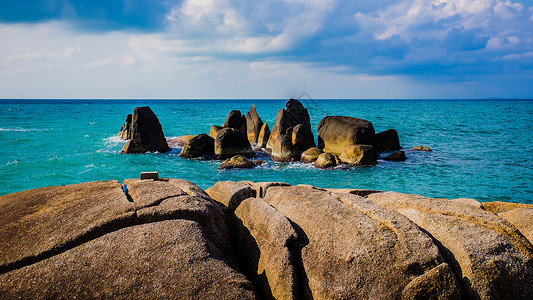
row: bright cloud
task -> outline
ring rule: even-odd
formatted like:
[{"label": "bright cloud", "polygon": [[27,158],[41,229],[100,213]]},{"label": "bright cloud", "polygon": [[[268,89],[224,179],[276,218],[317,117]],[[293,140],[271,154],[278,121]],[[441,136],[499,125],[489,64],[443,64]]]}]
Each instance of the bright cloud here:
[{"label": "bright cloud", "polygon": [[[431,97],[431,92],[442,91],[433,97],[481,97],[502,96],[531,97],[533,90],[528,82],[533,81],[533,30],[533,3],[515,0],[284,0],[247,1],[225,0],[157,0],[127,1],[117,0],[86,2],[67,0],[54,1],[32,0],[28,3],[0,0],[0,92],[0,97],[24,95],[33,90],[36,94],[53,91],[71,97],[88,82],[100,83],[108,88],[88,89],[85,93],[101,93],[100,97],[237,97],[275,97],[296,96],[302,91],[321,87],[325,92],[320,96],[315,90],[314,97]],[[202,88],[207,84],[214,89]]]}]

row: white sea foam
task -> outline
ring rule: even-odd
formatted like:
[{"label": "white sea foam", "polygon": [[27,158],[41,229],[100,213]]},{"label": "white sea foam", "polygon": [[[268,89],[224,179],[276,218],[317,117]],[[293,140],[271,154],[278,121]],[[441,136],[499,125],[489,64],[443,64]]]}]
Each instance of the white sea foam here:
[{"label": "white sea foam", "polygon": [[28,132],[35,131],[39,132],[41,131],[45,131],[49,130],[48,128],[44,128],[40,129],[36,128],[24,128],[16,127],[14,128],[0,128],[0,131],[9,132]]}]

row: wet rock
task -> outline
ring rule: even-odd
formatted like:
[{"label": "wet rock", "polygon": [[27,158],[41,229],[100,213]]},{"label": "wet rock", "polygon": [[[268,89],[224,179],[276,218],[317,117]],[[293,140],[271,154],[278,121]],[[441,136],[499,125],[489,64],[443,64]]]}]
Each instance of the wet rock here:
[{"label": "wet rock", "polygon": [[261,119],[257,113],[255,105],[253,104],[250,110],[246,113],[246,118],[247,138],[250,143],[254,144],[258,143],[258,139],[260,134],[260,132],[263,126],[263,123]]},{"label": "wet rock", "polygon": [[201,134],[192,138],[186,143],[181,152],[179,156],[186,158],[211,157],[214,155],[214,146],[215,140],[206,134]]},{"label": "wet rock", "polygon": [[168,151],[170,149],[164,135],[160,122],[154,112],[148,107],[135,107],[132,117],[131,130],[131,139],[125,144],[120,152],[123,153],[143,153],[151,151],[164,152]]},{"label": "wet rock", "polygon": [[244,138],[240,131],[236,129],[230,128],[224,128],[218,133],[216,138],[214,142],[214,154],[217,159],[226,159],[236,155],[242,155],[246,157],[254,157],[255,155],[248,140]]},{"label": "wet rock", "polygon": [[427,151],[429,152],[432,151],[429,147],[416,146],[412,148],[412,150]]},{"label": "wet rock", "polygon": [[237,155],[228,159],[221,163],[221,164],[218,169],[232,169],[236,168],[245,169],[253,168],[256,166],[260,165],[264,162],[259,160],[254,161],[250,160],[245,157],[241,155]]},{"label": "wet rock", "polygon": [[300,161],[307,163],[315,162],[318,159],[319,155],[323,153],[322,149],[316,147],[312,147],[303,152],[301,156]]},{"label": "wet rock", "polygon": [[392,129],[388,129],[388,130],[381,132],[377,133],[376,136],[376,144],[375,146],[377,151],[381,152],[382,151],[392,151],[402,149],[400,145],[398,134],[396,130]]},{"label": "wet rock", "polygon": [[310,120],[308,112],[298,100],[290,99],[286,104],[286,109],[282,109],[277,113],[276,121],[267,144],[267,148],[271,151],[272,158],[277,161],[291,161],[298,160],[302,152],[309,148],[314,146],[314,139],[311,132]]},{"label": "wet rock", "polygon": [[264,123],[262,126],[260,131],[259,134],[257,142],[257,147],[264,148],[267,146],[267,143],[270,137],[270,130],[268,126],[268,124]]},{"label": "wet rock", "polygon": [[384,160],[393,161],[405,161],[407,158],[404,151],[397,151],[390,154],[383,158]]},{"label": "wet rock", "polygon": [[346,147],[344,152],[338,158],[344,163],[351,165],[375,165],[377,162],[377,154],[374,147],[369,145],[351,145]]},{"label": "wet rock", "polygon": [[338,164],[338,160],[336,156],[330,153],[323,153],[318,156],[318,157],[314,163],[315,168],[325,169],[329,169],[333,168]]},{"label": "wet rock", "polygon": [[318,147],[327,152],[337,155],[341,155],[345,151],[348,146],[361,144],[364,145],[375,145],[376,139],[374,128],[371,122],[362,119],[342,116],[327,116],[321,120],[318,126]]},{"label": "wet rock", "polygon": [[438,242],[439,248],[459,279],[463,290],[467,297],[486,299],[527,299],[533,292],[533,246],[516,229],[512,224],[494,214],[467,204],[462,204],[456,201],[428,198],[421,196],[389,192],[369,194],[368,199],[382,206],[394,209],[406,216],[421,228],[429,233]]},{"label": "wet rock", "polygon": [[193,138],[197,136],[198,135],[185,135],[183,136],[177,137],[169,140],[168,143],[170,147],[177,148],[184,147],[187,142]]}]

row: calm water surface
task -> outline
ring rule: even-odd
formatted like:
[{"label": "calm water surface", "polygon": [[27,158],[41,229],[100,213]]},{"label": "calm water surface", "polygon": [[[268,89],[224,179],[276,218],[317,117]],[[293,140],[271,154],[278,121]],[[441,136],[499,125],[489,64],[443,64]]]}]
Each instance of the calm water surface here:
[{"label": "calm water surface", "polygon": [[189,134],[209,133],[210,125],[222,125],[230,110],[238,109],[245,114],[254,102],[261,118],[272,128],[277,111],[285,106],[286,100],[28,100],[0,100],[0,195],[33,188],[100,180],[136,178],[141,171],[157,170],[162,177],[180,178],[192,181],[204,189],[221,180],[282,181],[294,184],[307,184],[328,188],[354,188],[388,190],[448,198],[468,197],[483,201],[505,201],[533,203],[533,164],[530,158],[533,154],[533,101],[523,100],[301,100],[309,111],[316,139],[316,126],[323,117],[329,115],[344,115],[366,119],[372,122],[377,132],[392,128],[398,131],[404,149],[419,145],[432,147],[433,152],[407,151],[407,162],[388,162],[380,160],[378,166],[328,170],[318,170],[309,165],[298,163],[277,163],[269,160],[261,167],[250,170],[218,170],[219,161],[186,160],[179,157],[180,148],[164,154],[155,153],[128,155],[118,154],[124,143],[115,137],[126,117],[137,106],[149,105],[160,119],[165,135],[169,138]]}]

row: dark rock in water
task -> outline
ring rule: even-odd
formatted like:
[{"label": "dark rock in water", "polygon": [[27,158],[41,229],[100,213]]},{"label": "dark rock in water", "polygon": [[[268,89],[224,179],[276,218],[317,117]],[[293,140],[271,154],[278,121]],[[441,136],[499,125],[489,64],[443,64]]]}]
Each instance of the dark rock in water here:
[{"label": "dark rock in water", "polygon": [[178,137],[169,140],[168,143],[170,147],[172,147],[176,148],[185,146],[186,143],[193,138],[197,136],[198,135],[186,135]]},{"label": "dark rock in water", "polygon": [[239,130],[231,128],[224,128],[218,133],[214,143],[214,154],[217,159],[226,159],[236,155],[242,155],[248,157],[254,157],[255,155],[248,140],[244,138],[244,137]]},{"label": "dark rock in water", "polygon": [[297,124],[292,130],[292,143],[297,150],[302,152],[308,149],[316,146],[314,139],[314,137],[310,129],[302,124]]},{"label": "dark rock in water", "polygon": [[214,144],[215,140],[211,137],[204,133],[196,136],[189,140],[184,146],[182,152],[178,155],[185,158],[192,158],[203,157],[207,156],[212,157],[214,154]]},{"label": "dark rock in water", "polygon": [[347,164],[352,165],[375,165],[377,162],[377,154],[373,146],[369,145],[349,145],[345,150],[339,157],[341,161]]},{"label": "dark rock in water", "polygon": [[228,169],[241,168],[241,169],[248,168],[246,169],[252,168],[263,163],[262,161],[258,160],[254,161],[250,160],[245,157],[241,155],[236,155],[222,162],[220,166],[219,165],[219,169]]},{"label": "dark rock in water", "polygon": [[301,156],[300,161],[307,163],[310,163],[316,161],[319,156],[319,155],[323,153],[322,149],[316,147],[312,147],[303,152]]},{"label": "dark rock in water", "polygon": [[377,151],[392,151],[402,149],[400,145],[398,134],[396,130],[392,129],[387,130],[376,134],[376,144],[375,146]]},{"label": "dark rock in water", "polygon": [[223,128],[222,126],[214,125],[210,128],[210,132],[209,136],[213,138],[214,140],[218,134]]},{"label": "dark rock in water", "polygon": [[267,145],[267,149],[271,151],[273,159],[279,161],[291,161],[298,160],[302,152],[309,148],[314,146],[314,140],[310,128],[310,119],[307,111],[299,101],[291,98],[286,104],[287,109],[282,109],[278,111],[275,124],[270,135]]},{"label": "dark rock in water", "polygon": [[240,111],[241,110],[232,110],[228,115],[225,121],[222,126],[224,128],[228,127],[231,128],[238,129],[240,130],[242,122],[243,122],[243,117]]},{"label": "dark rock in water", "polygon": [[326,169],[330,169],[334,167],[338,164],[338,160],[336,156],[330,153],[323,153],[318,156],[318,157],[314,163],[314,166],[317,168]]},{"label": "dark rock in water", "polygon": [[397,151],[383,158],[384,160],[393,161],[405,161],[407,158],[404,151]]},{"label": "dark rock in water", "polygon": [[318,147],[325,151],[336,155],[340,155],[345,151],[348,146],[360,144],[367,145],[375,145],[376,141],[375,131],[371,122],[362,119],[342,116],[327,116],[320,121],[318,127]]},{"label": "dark rock in water", "polygon": [[258,139],[260,134],[260,132],[263,126],[263,122],[257,113],[254,103],[251,108],[247,113],[246,115],[246,119],[247,137],[250,143],[254,143],[252,144],[258,143]]},{"label": "dark rock in water", "polygon": [[121,153],[143,153],[151,151],[166,152],[170,149],[164,135],[161,124],[153,111],[148,107],[135,107],[132,118],[131,131],[132,139],[123,146]]},{"label": "dark rock in water", "polygon": [[126,123],[121,126],[121,130],[118,134],[118,136],[125,140],[131,139],[132,137],[131,127],[132,119],[132,114],[128,114],[125,122]]},{"label": "dark rock in water", "polygon": [[268,124],[264,123],[262,126],[258,136],[257,143],[257,147],[264,148],[266,147],[271,133],[269,128]]}]

